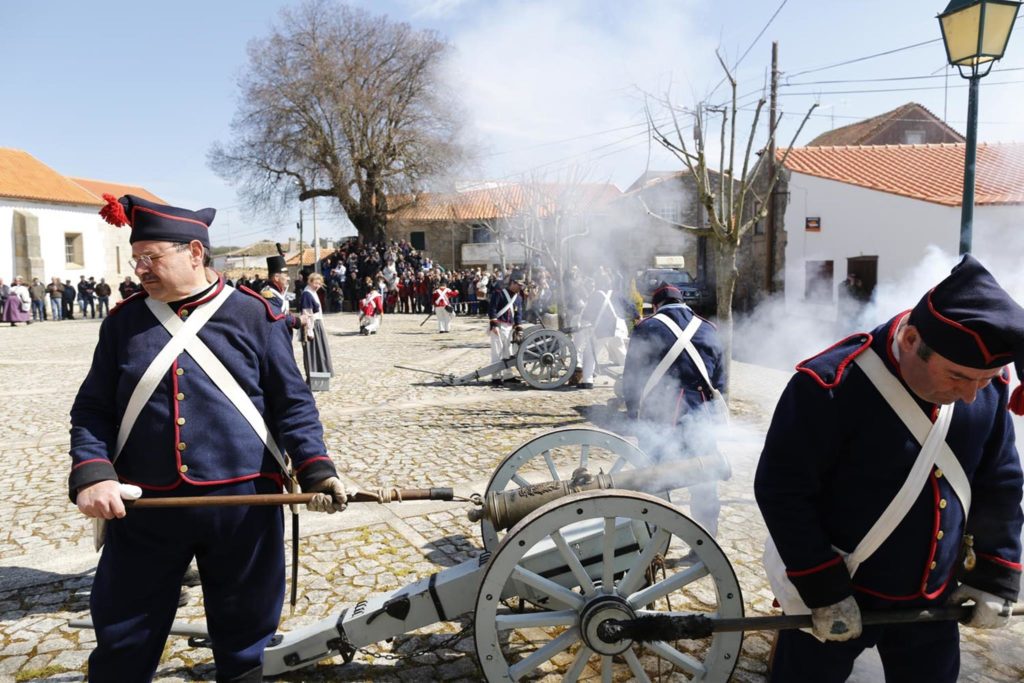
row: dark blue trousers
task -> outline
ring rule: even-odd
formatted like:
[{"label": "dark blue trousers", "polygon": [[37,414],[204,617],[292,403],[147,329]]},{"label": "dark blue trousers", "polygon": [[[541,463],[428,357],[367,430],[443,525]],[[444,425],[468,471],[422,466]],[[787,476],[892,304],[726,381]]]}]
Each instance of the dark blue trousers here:
[{"label": "dark blue trousers", "polygon": [[779,631],[770,678],[770,683],[841,683],[850,676],[855,658],[866,648],[877,647],[883,666],[886,683],[955,683],[959,674],[960,660],[958,623],[953,621],[927,623],[866,626],[861,637],[850,641],[822,643],[812,636],[799,630]]},{"label": "dark blue trousers", "polygon": [[[98,644],[89,659],[88,680],[94,683],[131,683],[152,681],[177,609],[182,577],[194,556],[198,564],[208,625],[219,682],[260,674],[265,647],[278,627],[284,594],[283,514],[279,506],[129,510],[126,517],[108,524],[105,543],[95,575],[90,604]],[[269,481],[239,483],[225,487],[185,487],[172,495],[267,493],[277,489]]]}]

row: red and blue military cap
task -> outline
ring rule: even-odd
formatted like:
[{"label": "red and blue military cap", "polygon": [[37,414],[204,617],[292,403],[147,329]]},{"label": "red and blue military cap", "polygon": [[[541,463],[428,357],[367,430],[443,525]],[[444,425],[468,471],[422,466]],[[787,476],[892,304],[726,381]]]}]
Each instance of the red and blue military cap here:
[{"label": "red and blue military cap", "polygon": [[[909,322],[917,328],[924,343],[936,352],[954,363],[975,369],[995,369],[1015,361],[1018,378],[1024,381],[1024,309],[998,283],[994,277],[976,258],[968,254],[952,269],[950,274],[923,297],[911,311]],[[1024,387],[1018,386],[1010,398],[1010,409],[1017,414],[1024,414]]]},{"label": "red and blue military cap", "polygon": [[667,302],[677,302],[682,303],[684,300],[681,291],[677,288],[662,281],[652,294],[651,304],[656,307]]},{"label": "red and blue military cap", "polygon": [[104,194],[103,199],[108,203],[98,212],[109,223],[117,227],[128,225],[132,228],[130,243],[141,241],[164,241],[182,243],[198,240],[206,247],[210,248],[209,229],[217,211],[211,207],[196,211],[155,203],[134,195],[127,195],[117,198],[110,194]]}]

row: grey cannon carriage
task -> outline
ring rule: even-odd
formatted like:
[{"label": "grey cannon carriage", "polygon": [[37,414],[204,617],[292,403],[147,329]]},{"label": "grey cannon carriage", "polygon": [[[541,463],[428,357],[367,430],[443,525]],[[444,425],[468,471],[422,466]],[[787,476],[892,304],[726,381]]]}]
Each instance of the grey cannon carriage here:
[{"label": "grey cannon carriage", "polygon": [[510,356],[464,375],[441,374],[441,382],[448,385],[462,385],[486,378],[514,368],[528,385],[537,389],[555,389],[567,383],[575,370],[577,362],[577,350],[570,336],[562,331],[536,326],[526,329],[521,336],[513,336]]},{"label": "grey cannon carriage", "polygon": [[[727,682],[736,664],[743,633],[722,633],[700,640],[638,645],[626,639],[608,643],[597,634],[600,625],[647,615],[711,612],[717,616],[738,618],[743,616],[743,601],[736,575],[721,549],[706,531],[679,511],[664,492],[723,476],[722,461],[716,457],[657,466],[642,452],[614,433],[593,429],[564,429],[545,434],[520,446],[497,467],[470,518],[479,522],[484,551],[480,556],[393,591],[356,602],[321,621],[287,633],[265,651],[265,675],[276,675],[339,654],[348,662],[360,648],[436,623],[469,617],[479,664],[487,681],[513,680],[544,673],[569,681],[599,673],[607,680],[644,680],[672,666],[694,680]],[[676,562],[690,551],[695,559],[682,565]],[[659,496],[621,488],[663,492]]]}]

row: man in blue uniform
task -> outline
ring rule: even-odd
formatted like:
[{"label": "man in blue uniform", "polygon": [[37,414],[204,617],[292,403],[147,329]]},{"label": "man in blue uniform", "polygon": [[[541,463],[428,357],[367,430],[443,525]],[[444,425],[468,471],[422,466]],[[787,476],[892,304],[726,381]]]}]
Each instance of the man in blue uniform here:
[{"label": "man in blue uniform", "polygon": [[121,495],[124,483],[139,486],[146,498],[281,492],[287,450],[303,490],[324,492],[308,505],[312,510],[343,510],[347,496],[325,447],[316,406],[298,371],[279,320],[257,294],[231,289],[208,266],[209,257],[208,227],[215,213],[211,208],[196,212],[157,204],[129,195],[118,199],[105,194],[108,203],[100,213],[113,225],[131,225],[132,265],[145,291],[122,302],[102,323],[92,366],[72,406],[70,497],[87,517],[109,520],[89,602],[98,643],[89,660],[89,681],[148,681],[154,675],[175,613],[182,576],[194,556],[198,563],[218,681],[261,681],[263,651],[278,626],[284,590],[282,511],[275,507],[213,507],[125,510]]},{"label": "man in blue uniform", "polygon": [[[522,274],[517,271],[510,274],[507,283],[504,287],[496,287],[489,298],[489,333],[492,363],[496,363],[511,356],[511,346],[513,334],[521,329],[523,307],[521,294],[523,283]],[[496,375],[492,382],[492,386],[499,387],[506,381],[515,381],[510,370],[506,369]]]},{"label": "man in blue uniform", "polygon": [[279,255],[267,257],[268,283],[260,292],[267,301],[274,315],[284,319],[286,323],[284,327],[287,336],[290,341],[292,334],[292,330],[298,329],[302,327],[301,319],[290,312],[290,302],[288,298],[288,290],[289,278],[284,257]]},{"label": "man in blue uniform", "polygon": [[766,569],[782,608],[789,613],[811,612],[814,636],[800,631],[780,631],[771,681],[843,681],[849,676],[855,657],[867,647],[878,647],[888,681],[956,682],[959,669],[958,625],[954,622],[862,626],[860,612],[975,602],[969,626],[987,628],[1005,625],[1020,584],[1022,472],[1007,406],[1024,413],[1024,397],[1019,386],[1010,399],[1005,365],[1016,359],[1018,374],[1024,371],[1024,311],[977,260],[968,255],[909,312],[903,312],[869,333],[855,334],[801,364],[780,398],[756,473],[755,493],[771,536],[765,555]]},{"label": "man in blue uniform", "polygon": [[[723,350],[713,325],[697,316],[683,301],[681,290],[663,283],[651,296],[655,315],[637,325],[630,340],[623,371],[623,393],[628,417],[635,421],[639,447],[658,462],[717,454],[714,433],[717,425],[725,419],[727,408],[722,394],[727,384],[727,373]],[[720,509],[716,481],[690,486],[690,513],[712,536],[716,536]]]}]

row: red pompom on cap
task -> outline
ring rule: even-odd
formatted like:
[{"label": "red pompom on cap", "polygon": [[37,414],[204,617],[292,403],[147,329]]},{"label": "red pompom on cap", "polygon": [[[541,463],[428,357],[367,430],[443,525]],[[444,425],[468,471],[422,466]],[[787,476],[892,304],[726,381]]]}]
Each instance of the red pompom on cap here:
[{"label": "red pompom on cap", "polygon": [[1018,415],[1024,416],[1024,385],[1018,385],[1011,395],[1008,405],[1009,410]]},{"label": "red pompom on cap", "polygon": [[128,220],[123,206],[117,198],[105,192],[102,196],[107,203],[99,212],[100,216],[107,222],[116,227],[122,227],[128,224]]}]

